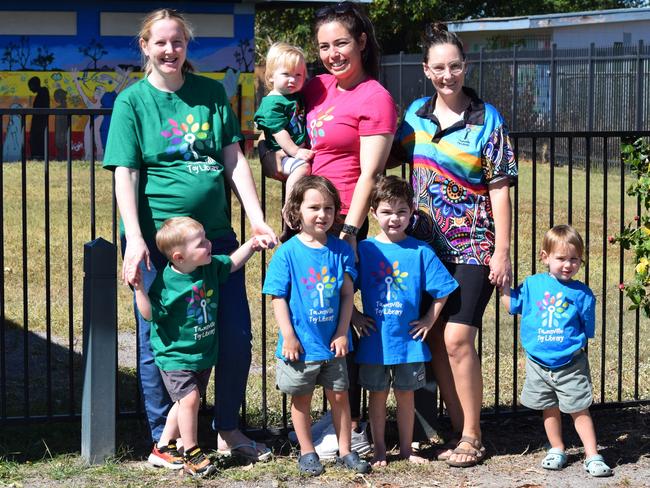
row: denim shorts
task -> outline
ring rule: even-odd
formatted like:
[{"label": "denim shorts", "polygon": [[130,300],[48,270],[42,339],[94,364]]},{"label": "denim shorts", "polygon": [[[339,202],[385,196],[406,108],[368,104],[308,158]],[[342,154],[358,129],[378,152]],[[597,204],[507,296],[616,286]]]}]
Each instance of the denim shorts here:
[{"label": "denim shorts", "polygon": [[349,387],[346,362],[346,357],[336,357],[330,360],[307,362],[302,361],[290,362],[278,358],[276,365],[276,381],[278,389],[283,393],[294,396],[302,396],[311,394],[317,384],[327,390],[338,391],[347,391]]},{"label": "denim shorts", "polygon": [[590,375],[590,371],[587,354],[582,350],[567,364],[555,369],[546,368],[526,357],[526,377],[521,396],[521,404],[534,410],[544,410],[549,408],[558,407],[562,413],[575,413],[587,409],[593,401],[592,385]]},{"label": "denim shorts", "polygon": [[186,370],[178,370],[166,371],[160,370],[162,380],[169,394],[172,401],[176,402],[187,396],[190,392],[196,388],[201,395],[205,395],[212,370],[212,368],[208,368],[200,371]]},{"label": "denim shorts", "polygon": [[413,363],[408,363],[391,365],[371,364],[359,364],[359,384],[368,391],[387,391],[392,386],[394,390],[409,391],[413,391],[421,388],[426,384],[425,373],[425,366],[423,362],[417,362]]}]

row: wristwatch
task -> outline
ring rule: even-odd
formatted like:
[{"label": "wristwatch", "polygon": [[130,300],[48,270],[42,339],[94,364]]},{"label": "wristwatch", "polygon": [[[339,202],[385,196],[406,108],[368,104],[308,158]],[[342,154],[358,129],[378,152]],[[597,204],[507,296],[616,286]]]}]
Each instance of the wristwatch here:
[{"label": "wristwatch", "polygon": [[355,226],[348,224],[343,224],[341,231],[342,233],[347,234],[352,236],[356,236],[359,230],[359,228]]}]

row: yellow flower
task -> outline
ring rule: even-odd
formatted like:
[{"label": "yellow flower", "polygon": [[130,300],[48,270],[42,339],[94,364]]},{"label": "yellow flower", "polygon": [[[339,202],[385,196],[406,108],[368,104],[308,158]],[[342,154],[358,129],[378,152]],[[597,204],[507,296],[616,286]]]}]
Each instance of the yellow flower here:
[{"label": "yellow flower", "polygon": [[645,274],[650,263],[650,262],[646,257],[642,257],[639,261],[635,268],[636,273],[641,274]]}]

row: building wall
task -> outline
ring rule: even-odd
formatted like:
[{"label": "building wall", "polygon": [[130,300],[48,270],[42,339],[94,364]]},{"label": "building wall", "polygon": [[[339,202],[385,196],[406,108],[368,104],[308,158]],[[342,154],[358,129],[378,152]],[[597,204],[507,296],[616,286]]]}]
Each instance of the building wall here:
[{"label": "building wall", "polygon": [[588,46],[593,42],[598,47],[611,47],[615,45],[636,45],[641,39],[646,44],[650,44],[650,21],[639,21],[635,22],[625,22],[602,24],[593,24],[577,25],[569,27],[558,27],[553,29],[553,42],[556,43],[558,48],[580,48]]},{"label": "building wall", "polygon": [[[65,106],[69,108],[85,108],[110,107],[119,91],[142,76],[140,55],[136,37],[141,19],[150,11],[161,7],[157,2],[140,1],[126,2],[121,1],[91,2],[80,0],[56,2],[34,0],[24,5],[6,2],[0,4],[0,107],[33,107],[35,94],[28,86],[29,80],[35,76],[50,95],[50,107]],[[164,5],[186,13],[195,30],[195,40],[189,44],[189,57],[199,72],[222,81],[237,113],[241,114],[242,130],[253,131],[254,95],[254,5],[213,2],[173,1]],[[89,132],[87,118],[73,117],[73,157],[88,156]],[[14,156],[21,118],[6,116],[3,124],[4,156]],[[96,130],[97,157],[101,157],[106,127]],[[50,154],[55,154],[55,118],[50,117]],[[240,90],[242,106],[238,105]],[[28,119],[27,134],[31,127]]]}]

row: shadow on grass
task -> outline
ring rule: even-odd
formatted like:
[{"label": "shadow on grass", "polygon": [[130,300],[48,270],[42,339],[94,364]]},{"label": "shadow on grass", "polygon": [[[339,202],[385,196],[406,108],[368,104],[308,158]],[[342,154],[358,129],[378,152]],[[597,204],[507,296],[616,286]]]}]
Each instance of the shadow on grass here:
[{"label": "shadow on grass", "polygon": [[[73,338],[71,348],[69,338],[53,337],[49,342],[45,334],[24,329],[21,325],[5,320],[0,332],[4,339],[3,357],[5,368],[0,373],[1,399],[0,423],[11,424],[25,420],[34,421],[51,420],[55,417],[73,417],[80,414],[83,383],[83,363],[81,338]],[[135,370],[131,368],[120,368],[117,376],[119,408],[121,412],[135,411],[139,398]]]}]

